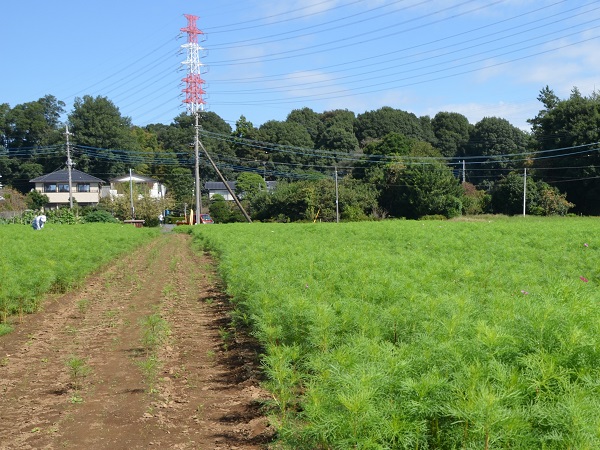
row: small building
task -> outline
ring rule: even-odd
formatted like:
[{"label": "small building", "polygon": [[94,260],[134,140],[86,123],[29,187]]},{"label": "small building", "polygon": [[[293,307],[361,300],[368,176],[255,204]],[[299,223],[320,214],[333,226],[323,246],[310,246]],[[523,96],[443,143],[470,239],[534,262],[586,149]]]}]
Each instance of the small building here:
[{"label": "small building", "polygon": [[[206,182],[204,185],[206,191],[208,191],[208,196],[210,200],[215,195],[219,195],[223,196],[225,200],[233,200],[233,198],[227,189],[223,182]],[[276,186],[276,181],[266,181],[267,191],[271,192]],[[234,181],[228,181],[227,183],[233,192],[235,192],[236,182]]]},{"label": "small building", "polygon": [[124,195],[129,196],[132,188],[135,194],[138,198],[147,197],[158,199],[164,198],[166,191],[166,186],[155,179],[138,174],[133,173],[110,179],[110,186],[105,186],[102,190],[101,197],[107,197],[116,198]]},{"label": "small building", "polygon": [[[233,200],[233,198],[227,189],[223,182],[206,182],[204,186],[206,191],[208,191],[208,195],[209,199],[212,199],[214,195],[221,195],[226,200]],[[235,192],[236,181],[229,181],[228,184],[232,191]]]},{"label": "small building", "polygon": [[69,206],[70,202],[69,199],[70,195],[80,206],[88,206],[97,205],[100,199],[100,192],[104,181],[100,179],[75,169],[71,169],[71,185],[72,189],[69,193],[69,174],[67,169],[62,169],[30,180],[30,182],[35,184],[34,189],[39,192],[48,196],[49,201],[45,208],[48,209],[57,209],[62,206]]}]

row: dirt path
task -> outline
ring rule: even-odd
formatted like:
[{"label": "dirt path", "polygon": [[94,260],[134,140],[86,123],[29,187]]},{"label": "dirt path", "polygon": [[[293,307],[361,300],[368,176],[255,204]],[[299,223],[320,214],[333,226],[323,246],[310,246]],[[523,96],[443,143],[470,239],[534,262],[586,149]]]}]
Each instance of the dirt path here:
[{"label": "dirt path", "polygon": [[[209,258],[191,252],[189,236],[169,233],[105,268],[76,291],[49,299],[39,313],[25,317],[12,334],[0,337],[0,449],[62,448],[83,449],[234,449],[245,450],[265,448],[272,435],[267,419],[261,416],[261,403],[269,396],[259,387],[256,349],[251,339],[235,334],[229,325],[227,300],[220,289]],[[158,346],[143,345],[142,332],[150,328],[142,322],[152,315],[168,325],[170,333],[153,332],[155,336],[167,336]]]}]

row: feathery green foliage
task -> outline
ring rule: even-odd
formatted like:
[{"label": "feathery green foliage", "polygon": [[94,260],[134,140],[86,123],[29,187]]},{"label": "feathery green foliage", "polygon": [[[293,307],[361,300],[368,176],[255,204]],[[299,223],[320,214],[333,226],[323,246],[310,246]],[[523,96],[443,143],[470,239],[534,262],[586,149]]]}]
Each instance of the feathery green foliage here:
[{"label": "feathery green foliage", "polygon": [[72,225],[47,224],[42,230],[34,230],[28,225],[10,225],[0,226],[0,240],[2,251],[0,262],[0,323],[6,322],[8,315],[27,313],[35,311],[43,294],[53,291],[63,292],[79,282],[86,276],[116,256],[134,248],[158,235],[159,230],[144,228],[140,229],[127,225],[99,223]]},{"label": "feathery green foliage", "polygon": [[600,245],[597,218],[494,218],[475,222],[441,221],[396,221],[332,224],[237,224],[193,228],[198,239],[218,256],[220,272],[241,316],[246,316],[265,349],[263,363],[277,408],[280,446],[297,449],[591,449],[600,447],[600,300]]}]

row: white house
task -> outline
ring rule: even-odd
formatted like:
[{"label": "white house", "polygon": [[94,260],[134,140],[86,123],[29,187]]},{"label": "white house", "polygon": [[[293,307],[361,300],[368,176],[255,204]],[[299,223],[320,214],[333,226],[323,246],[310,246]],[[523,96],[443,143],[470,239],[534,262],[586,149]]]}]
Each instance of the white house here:
[{"label": "white house", "polygon": [[69,206],[69,195],[81,206],[96,205],[99,201],[101,188],[105,181],[75,169],[71,169],[71,193],[69,193],[69,178],[67,169],[62,169],[30,180],[30,182],[35,184],[34,189],[39,192],[48,196],[50,202],[44,207],[48,209],[56,209],[61,206]]},{"label": "white house", "polygon": [[129,174],[110,179],[110,185],[103,188],[101,195],[103,197],[117,197],[125,195],[129,196],[131,186],[136,194],[139,198],[147,196],[156,199],[164,198],[166,191],[166,186],[162,184],[157,180],[152,178],[137,174],[132,172],[131,175]]}]

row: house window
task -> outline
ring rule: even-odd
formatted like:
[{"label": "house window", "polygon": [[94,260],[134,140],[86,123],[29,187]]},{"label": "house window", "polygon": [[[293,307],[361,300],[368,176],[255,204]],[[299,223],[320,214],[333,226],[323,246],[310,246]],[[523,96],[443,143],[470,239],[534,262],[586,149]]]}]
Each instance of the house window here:
[{"label": "house window", "polygon": [[44,192],[52,193],[53,192],[57,192],[57,185],[54,183],[45,183],[44,186]]},{"label": "house window", "polygon": [[69,184],[59,183],[58,186],[58,192],[69,192]]},{"label": "house window", "polygon": [[90,192],[90,184],[88,183],[79,183],[77,186],[77,192]]}]

